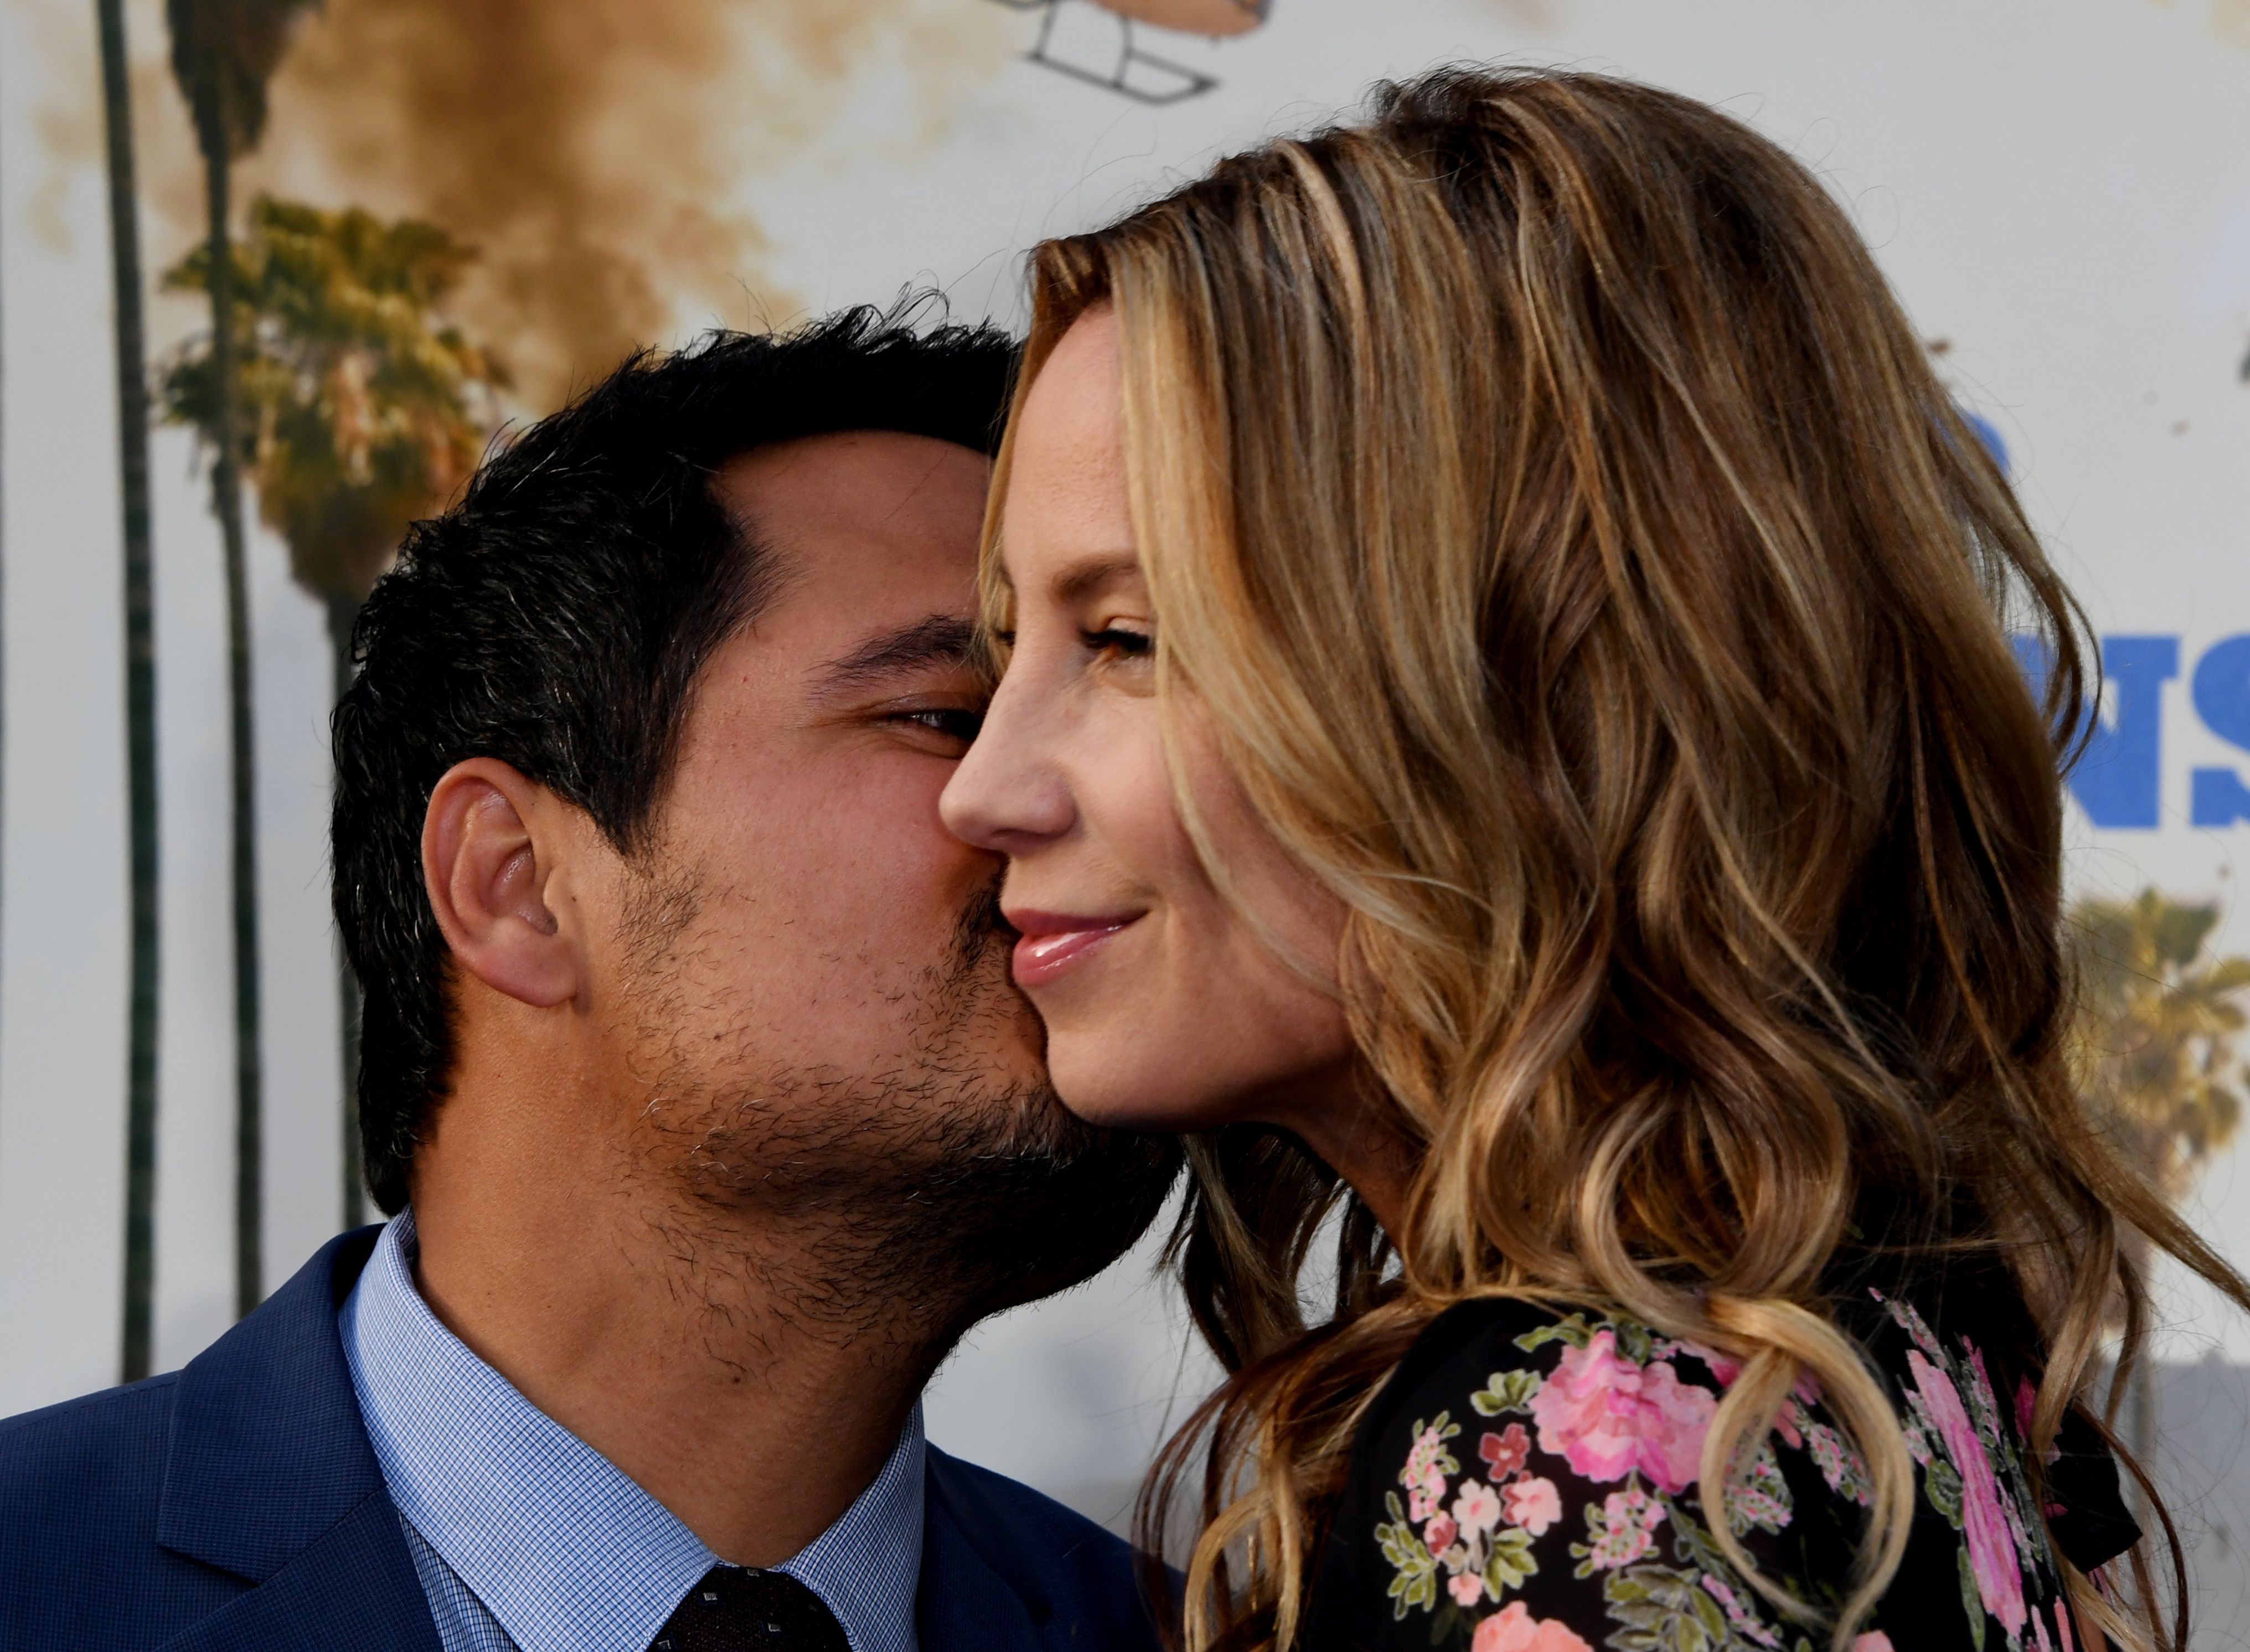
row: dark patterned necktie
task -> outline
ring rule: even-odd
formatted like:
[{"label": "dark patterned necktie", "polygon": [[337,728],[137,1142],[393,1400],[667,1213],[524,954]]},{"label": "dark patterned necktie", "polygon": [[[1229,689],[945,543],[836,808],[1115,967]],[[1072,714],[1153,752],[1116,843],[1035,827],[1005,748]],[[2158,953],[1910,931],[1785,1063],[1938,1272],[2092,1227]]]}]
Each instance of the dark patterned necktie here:
[{"label": "dark patterned necktie", "polygon": [[849,1644],[839,1622],[818,1595],[797,1579],[779,1572],[722,1566],[713,1568],[688,1593],[656,1635],[650,1652],[849,1652]]}]

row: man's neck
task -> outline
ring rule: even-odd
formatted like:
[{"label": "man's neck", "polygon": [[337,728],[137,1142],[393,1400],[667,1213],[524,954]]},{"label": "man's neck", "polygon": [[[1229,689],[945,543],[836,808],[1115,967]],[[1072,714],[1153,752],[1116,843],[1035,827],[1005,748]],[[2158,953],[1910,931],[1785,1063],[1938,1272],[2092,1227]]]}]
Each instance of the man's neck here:
[{"label": "man's neck", "polygon": [[[839,1265],[834,1231],[790,1231],[789,1223],[752,1224],[618,1177],[589,1175],[572,1155],[497,1140],[489,1112],[474,1130],[445,1130],[417,1159],[418,1288],[439,1320],[533,1403],[630,1476],[726,1561],[772,1566],[795,1554],[839,1517],[882,1467],[952,1331],[914,1318],[916,1307],[865,1282],[866,1301],[849,1301],[855,1268]],[[457,1090],[440,1114],[469,1100]]]}]

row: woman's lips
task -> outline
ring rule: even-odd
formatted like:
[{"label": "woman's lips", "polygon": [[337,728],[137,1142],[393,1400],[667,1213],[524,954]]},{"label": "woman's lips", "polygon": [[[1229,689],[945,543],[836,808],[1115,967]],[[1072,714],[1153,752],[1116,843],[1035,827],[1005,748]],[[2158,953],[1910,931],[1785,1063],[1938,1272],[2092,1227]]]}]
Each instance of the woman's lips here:
[{"label": "woman's lips", "polygon": [[1011,971],[1018,985],[1026,990],[1051,982],[1135,920],[1138,915],[1108,917],[1085,917],[1043,913],[1025,912],[1007,915],[1009,922],[1021,932],[1013,950]]}]

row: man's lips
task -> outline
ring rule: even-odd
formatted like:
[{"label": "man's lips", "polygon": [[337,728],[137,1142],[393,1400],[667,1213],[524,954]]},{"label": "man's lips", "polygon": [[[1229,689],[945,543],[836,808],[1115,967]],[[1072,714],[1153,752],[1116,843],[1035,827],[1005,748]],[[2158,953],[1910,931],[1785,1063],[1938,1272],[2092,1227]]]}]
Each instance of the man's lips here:
[{"label": "man's lips", "polygon": [[1140,914],[1123,914],[1094,916],[1023,909],[1005,912],[1006,921],[1020,933],[1012,954],[1012,974],[1018,985],[1028,990],[1053,980],[1136,920]]}]

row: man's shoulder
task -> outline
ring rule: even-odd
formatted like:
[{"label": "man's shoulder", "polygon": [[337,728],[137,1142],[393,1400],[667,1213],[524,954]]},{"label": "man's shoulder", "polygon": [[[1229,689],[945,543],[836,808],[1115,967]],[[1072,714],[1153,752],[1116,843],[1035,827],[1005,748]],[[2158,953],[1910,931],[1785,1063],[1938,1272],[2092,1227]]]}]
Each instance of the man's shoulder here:
[{"label": "man's shoulder", "polygon": [[949,1455],[933,1446],[928,1456],[933,1492],[948,1501],[956,1515],[976,1530],[1009,1532],[1028,1552],[1053,1563],[1084,1566],[1101,1572],[1132,1566],[1133,1551],[1122,1539],[1079,1512],[1025,1484],[995,1471]]},{"label": "man's shoulder", "polygon": [[0,1420],[0,1528],[18,1526],[31,1513],[59,1502],[100,1506],[113,1519],[137,1493],[153,1498],[161,1483],[180,1373],[170,1372],[128,1386],[102,1390]]},{"label": "man's shoulder", "polygon": [[1030,1486],[932,1448],[928,1460],[930,1500],[990,1568],[1013,1586],[1038,1621],[1063,1628],[1062,1639],[1094,1649],[1153,1649],[1156,1638],[1144,1600],[1140,1557],[1126,1542],[1091,1520]]},{"label": "man's shoulder", "polygon": [[178,1384],[175,1372],[0,1420],[0,1646],[128,1647],[148,1644],[223,1606],[242,1586],[162,1549],[156,1539]]},{"label": "man's shoulder", "polygon": [[[121,1652],[162,1644],[224,1612],[263,1613],[275,1622],[316,1623],[328,1645],[419,1645],[412,1612],[428,1614],[394,1517],[376,1496],[383,1487],[335,1334],[334,1296],[349,1239],[327,1246],[265,1303],[177,1372],[92,1393],[0,1421],[0,1645]],[[346,1602],[355,1635],[339,1636],[320,1614],[335,1613]],[[276,1634],[211,1643],[281,1645]],[[316,1610],[299,1598],[307,1588],[328,1591]]]}]

